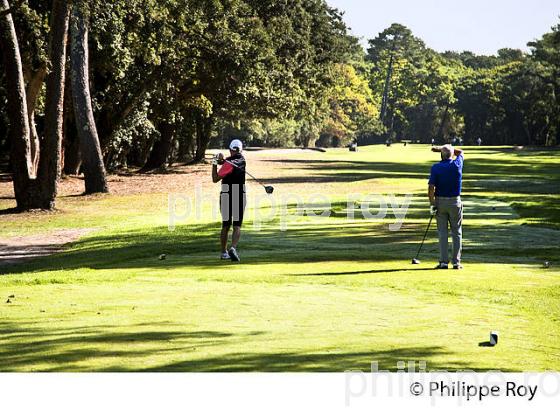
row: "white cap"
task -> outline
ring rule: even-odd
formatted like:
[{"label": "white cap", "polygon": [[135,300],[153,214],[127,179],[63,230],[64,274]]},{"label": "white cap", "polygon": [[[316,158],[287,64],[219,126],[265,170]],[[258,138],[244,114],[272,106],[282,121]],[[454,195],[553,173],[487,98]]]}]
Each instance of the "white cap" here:
[{"label": "white cap", "polygon": [[240,152],[242,151],[243,147],[243,146],[242,142],[238,139],[235,139],[230,143],[229,148],[231,150],[236,150]]}]

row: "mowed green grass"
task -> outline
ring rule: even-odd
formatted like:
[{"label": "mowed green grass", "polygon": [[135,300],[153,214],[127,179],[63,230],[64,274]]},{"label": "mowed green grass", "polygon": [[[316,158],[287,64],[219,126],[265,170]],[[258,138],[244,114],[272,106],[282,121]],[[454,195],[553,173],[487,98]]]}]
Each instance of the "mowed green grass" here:
[{"label": "mowed green grass", "polygon": [[[296,194],[313,203],[308,209],[325,210],[324,195],[332,201],[330,218],[296,215],[295,197],[289,200],[287,229],[282,232],[278,216],[255,225],[255,212],[270,216],[270,202],[256,196],[264,190],[251,182],[250,203],[240,250],[244,262],[236,265],[218,260],[218,224],[207,199],[199,214],[180,222],[172,233],[168,229],[168,197],[164,194],[60,198],[58,213],[2,216],[0,236],[32,234],[63,228],[91,228],[95,230],[62,253],[18,265],[0,268],[0,371],[319,371],[370,370],[373,361],[382,369],[396,370],[399,361],[425,361],[429,370],[560,370],[560,210],[560,164],[558,151],[516,151],[507,147],[466,148],[465,179],[464,271],[432,271],[437,259],[436,232],[432,229],[419,265],[410,265],[429,218],[425,193],[430,165],[439,158],[425,146],[362,147],[357,154],[338,149],[323,153],[295,150],[247,152],[251,170],[276,187],[274,199]],[[390,210],[385,220],[347,219],[347,194],[362,195],[359,205],[367,194],[394,195],[401,204],[405,194],[414,194],[405,220],[398,232],[388,228],[395,221]],[[500,343],[493,348],[479,346],[494,329],[500,333]],[[207,197],[217,199],[217,188],[206,181],[202,189]],[[0,209],[12,207],[14,201],[2,199]],[[546,259],[552,264],[548,270],[542,267]]]}]

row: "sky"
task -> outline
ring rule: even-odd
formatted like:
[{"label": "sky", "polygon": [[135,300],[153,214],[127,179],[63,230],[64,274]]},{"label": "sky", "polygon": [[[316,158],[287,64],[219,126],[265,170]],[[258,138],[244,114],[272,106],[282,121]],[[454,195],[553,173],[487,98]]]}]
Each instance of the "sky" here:
[{"label": "sky", "polygon": [[539,38],[560,22],[560,0],[326,0],[328,4],[345,12],[344,19],[354,35],[362,38],[362,45],[367,46],[366,39],[373,38],[384,29],[396,22],[404,25],[411,29],[414,35],[422,39],[429,47],[441,52],[449,50],[459,51],[468,50],[480,54],[493,55],[501,48],[517,48],[528,51],[526,44],[530,41]]}]

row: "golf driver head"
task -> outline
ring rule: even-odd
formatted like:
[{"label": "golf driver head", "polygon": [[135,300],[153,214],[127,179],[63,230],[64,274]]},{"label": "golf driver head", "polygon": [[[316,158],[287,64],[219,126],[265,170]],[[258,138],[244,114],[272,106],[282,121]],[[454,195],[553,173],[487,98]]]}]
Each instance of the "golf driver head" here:
[{"label": "golf driver head", "polygon": [[415,258],[412,259],[412,264],[415,265],[416,265],[421,263],[419,259]]},{"label": "golf driver head", "polygon": [[272,194],[274,190],[275,189],[271,186],[265,186],[265,190],[267,194]]}]

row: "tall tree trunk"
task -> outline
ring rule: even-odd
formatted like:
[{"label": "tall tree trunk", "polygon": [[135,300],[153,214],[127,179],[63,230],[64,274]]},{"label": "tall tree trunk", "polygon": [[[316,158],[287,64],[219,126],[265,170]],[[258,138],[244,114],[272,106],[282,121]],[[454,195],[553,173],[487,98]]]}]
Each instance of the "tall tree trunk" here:
[{"label": "tall tree trunk", "polygon": [[89,83],[88,40],[88,21],[82,9],[83,5],[79,3],[74,5],[71,18],[71,67],[72,89],[74,110],[83,163],[85,182],[85,194],[109,192],[106,178],[106,174],[92,108]]},{"label": "tall tree trunk", "polygon": [[64,103],[66,51],[70,10],[67,0],[54,0],[52,14],[49,54],[51,65],[51,69],[47,79],[45,119],[45,133],[39,167],[38,179],[42,192],[42,208],[50,209],[54,208],[61,171],[61,156],[64,114]]},{"label": "tall tree trunk", "polygon": [[205,118],[201,115],[198,115],[196,121],[196,150],[194,160],[193,162],[200,162],[204,160],[206,151],[210,142],[213,119],[212,117]]},{"label": "tall tree trunk", "polygon": [[530,129],[528,123],[527,125],[527,121],[523,121],[523,129],[525,133],[527,140],[527,145],[531,145],[532,141]]},{"label": "tall tree trunk", "polygon": [[141,172],[148,172],[157,169],[166,167],[168,158],[172,147],[174,126],[165,121],[158,124],[158,129],[160,133],[160,137],[154,144],[147,161],[140,171]]},{"label": "tall tree trunk", "polygon": [[382,101],[380,113],[380,119],[383,123],[387,113],[389,96],[391,79],[392,79],[394,59],[394,55],[396,50],[396,44],[394,41],[392,47],[390,54],[390,58],[386,76],[382,98]]},{"label": "tall tree trunk", "polygon": [[46,64],[42,64],[40,68],[31,74],[27,86],[26,93],[30,134],[31,158],[33,166],[32,173],[36,174],[38,168],[40,153],[40,141],[35,122],[35,114],[36,104],[46,76],[47,74],[47,68]]},{"label": "tall tree trunk", "polygon": [[[81,167],[81,155],[80,151],[79,140],[76,134],[74,121],[72,117],[70,124],[65,124],[63,159],[63,173],[66,175],[78,175]],[[65,122],[71,117],[66,116]]]},{"label": "tall tree trunk", "polygon": [[10,123],[9,132],[11,151],[11,162],[13,169],[13,180],[15,197],[18,209],[23,210],[30,209],[32,199],[34,195],[34,189],[35,184],[32,178],[32,167],[30,141],[30,135],[24,78],[18,41],[11,13],[2,13],[10,8],[8,0],[0,0],[0,45],[3,54],[8,104],[7,112]]},{"label": "tall tree trunk", "polygon": [[444,113],[442,117],[440,125],[437,133],[437,137],[440,142],[443,138],[444,134],[444,130],[445,124],[447,121],[450,105],[451,104],[447,103],[445,109]]},{"label": "tall tree trunk", "polygon": [[81,167],[81,155],[79,143],[79,139],[77,135],[77,129],[74,117],[74,112],[72,100],[72,94],[71,81],[66,81],[65,86],[64,111],[63,145],[63,173],[66,175],[78,175]]},{"label": "tall tree trunk", "polygon": [[192,152],[192,135],[189,128],[189,132],[186,132],[184,127],[178,140],[177,161],[180,162],[185,162],[193,157]]}]

